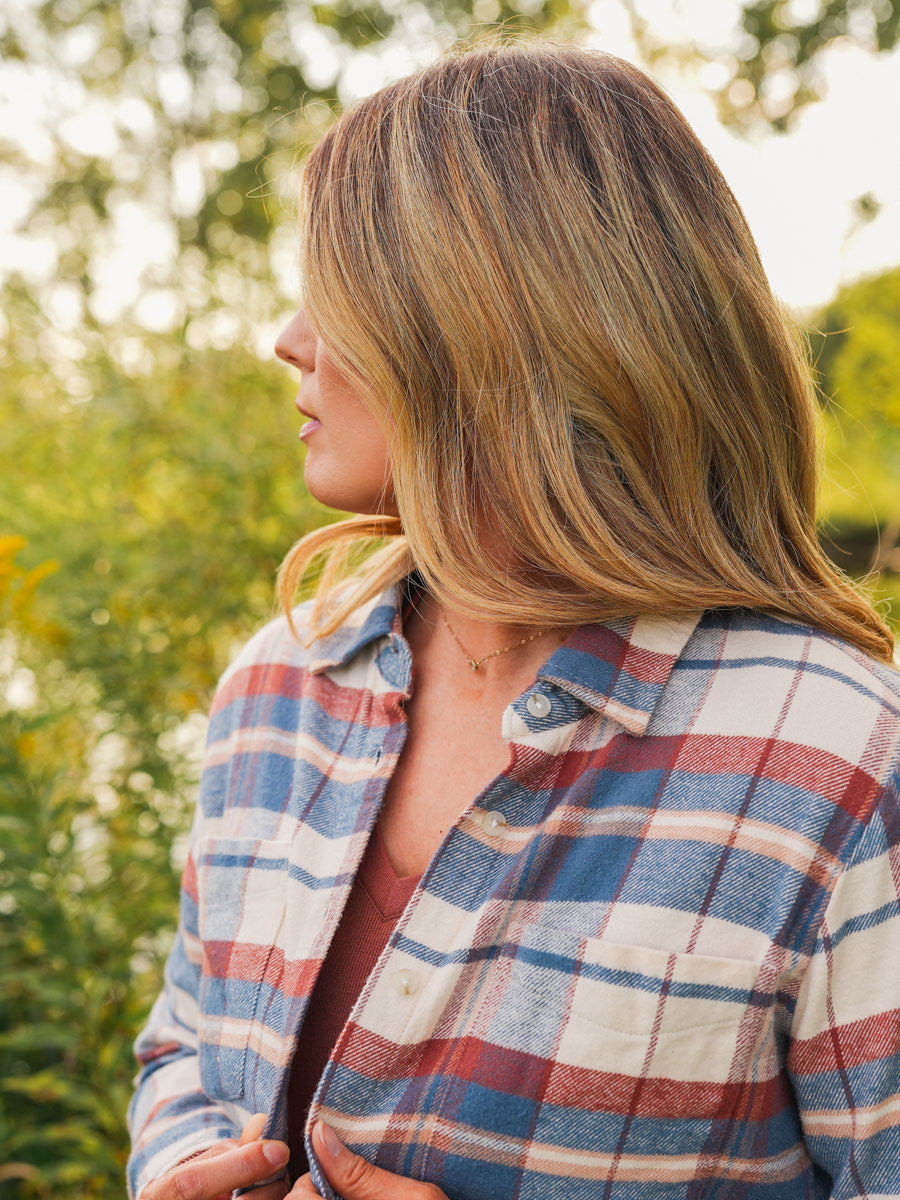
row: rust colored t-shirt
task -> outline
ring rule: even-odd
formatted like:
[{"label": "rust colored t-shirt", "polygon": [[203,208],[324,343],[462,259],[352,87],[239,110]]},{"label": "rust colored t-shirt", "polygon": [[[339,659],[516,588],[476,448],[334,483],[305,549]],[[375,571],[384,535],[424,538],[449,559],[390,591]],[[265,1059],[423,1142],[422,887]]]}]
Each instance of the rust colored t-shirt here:
[{"label": "rust colored t-shirt", "polygon": [[291,1153],[288,1169],[291,1183],[310,1169],[303,1143],[303,1130],[309,1105],[334,1044],[355,1001],[421,876],[398,876],[388,856],[381,833],[380,825],[377,821],[367,845],[343,912],[310,997],[292,1064],[288,1087],[288,1143]]}]

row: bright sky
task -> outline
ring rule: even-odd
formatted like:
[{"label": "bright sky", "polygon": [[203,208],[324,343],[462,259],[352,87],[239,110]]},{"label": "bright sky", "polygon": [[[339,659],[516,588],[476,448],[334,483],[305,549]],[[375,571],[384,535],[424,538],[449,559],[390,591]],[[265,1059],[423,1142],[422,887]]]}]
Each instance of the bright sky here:
[{"label": "bright sky", "polygon": [[[837,42],[828,49],[823,65],[828,97],[805,113],[796,132],[748,143],[718,123],[712,102],[697,83],[653,71],[716,160],[746,213],[774,289],[790,305],[801,310],[827,301],[842,282],[900,264],[900,165],[890,138],[900,104],[900,51],[878,57]],[[119,138],[107,111],[55,85],[46,68],[29,71],[15,63],[0,66],[0,134],[24,140],[38,165],[52,153],[45,126],[55,120],[75,146],[115,155]],[[291,32],[293,46],[324,83],[340,74],[339,93],[343,101],[372,91],[435,56],[425,25],[416,32],[416,4],[404,10],[407,46],[392,40],[352,56],[307,22]],[[138,269],[163,263],[176,253],[175,240],[165,224],[123,197],[107,252],[93,266],[97,314],[110,317],[135,299]],[[16,266],[34,280],[54,278],[55,256],[38,230],[20,227],[33,190],[27,178],[0,167],[0,279]],[[716,48],[734,46],[739,0],[643,0],[638,6],[657,37],[680,41],[688,38]],[[595,0],[589,11],[593,31],[587,42],[641,64],[619,0]],[[173,163],[173,189],[187,211],[201,201],[203,170],[230,165],[224,161]],[[297,252],[288,229],[274,241],[274,265],[290,305]],[[152,291],[142,299],[139,315],[150,327],[165,328],[175,297]],[[124,99],[115,120],[152,138],[152,120],[142,101]],[[871,191],[883,207],[876,219],[849,238],[854,198]],[[62,284],[54,289],[55,320],[62,329],[77,323],[75,289]],[[476,0],[475,13],[481,20],[490,20],[497,0]],[[165,98],[175,110],[185,102],[175,76]],[[71,62],[95,49],[83,38],[69,49]],[[260,330],[260,348],[269,354],[271,330]],[[204,150],[208,157],[233,151],[226,144]],[[816,0],[792,0],[799,15]]]},{"label": "bright sky", "polygon": [[[745,212],[774,290],[789,304],[801,310],[828,301],[841,283],[900,264],[900,159],[892,139],[896,113],[900,112],[900,49],[880,56],[865,52],[844,41],[831,43],[820,64],[827,84],[826,98],[805,111],[791,135],[769,135],[759,144],[741,139],[718,121],[713,102],[696,81],[651,71],[680,108],[719,166]],[[675,43],[691,40],[710,49],[734,48],[741,6],[739,0],[644,0],[636,5],[657,38]],[[627,18],[618,0],[595,0],[588,12],[593,32],[585,41],[643,66],[630,33]],[[379,85],[383,68],[374,54],[357,55],[343,82],[351,95],[367,93]],[[848,238],[854,225],[853,200],[871,191],[883,207],[877,218]],[[790,5],[798,19],[808,19],[819,10],[818,0],[794,0]],[[419,59],[393,63],[397,76],[413,68]],[[476,0],[476,13],[481,2],[489,7],[495,0]]]},{"label": "bright sky", "polygon": [[[746,214],[774,290],[791,305],[801,308],[829,300],[841,283],[900,264],[900,163],[894,143],[895,114],[900,112],[900,52],[875,57],[846,44],[827,50],[828,98],[806,110],[793,134],[769,137],[758,146],[740,140],[716,120],[710,100],[702,93],[666,86],[720,167]],[[870,190],[883,206],[877,218],[854,233],[853,200]]]}]

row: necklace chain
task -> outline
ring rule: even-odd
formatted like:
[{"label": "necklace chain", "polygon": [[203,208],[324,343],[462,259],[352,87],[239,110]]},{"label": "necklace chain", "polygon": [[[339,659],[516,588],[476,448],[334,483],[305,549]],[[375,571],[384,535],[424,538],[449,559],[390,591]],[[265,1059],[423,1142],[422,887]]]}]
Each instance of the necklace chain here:
[{"label": "necklace chain", "polygon": [[479,665],[491,657],[501,654],[526,643],[551,631],[551,627],[532,634],[509,646],[494,651],[478,659],[473,659],[459,640],[449,623],[442,608],[441,614],[451,634],[469,662],[473,671],[477,671]]}]

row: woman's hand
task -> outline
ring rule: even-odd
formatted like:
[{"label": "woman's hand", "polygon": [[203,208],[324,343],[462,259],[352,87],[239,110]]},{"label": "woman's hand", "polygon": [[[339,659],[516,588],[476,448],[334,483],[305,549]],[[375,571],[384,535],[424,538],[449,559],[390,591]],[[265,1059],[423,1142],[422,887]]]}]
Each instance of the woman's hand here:
[{"label": "woman's hand", "polygon": [[[285,1143],[276,1140],[262,1141],[259,1136],[266,1120],[265,1113],[257,1113],[246,1123],[238,1140],[227,1137],[202,1153],[177,1164],[142,1190],[139,1200],[230,1200],[234,1188],[247,1186],[271,1176],[287,1165],[290,1151]],[[253,1200],[283,1200],[290,1186],[286,1179],[280,1179],[253,1190]],[[282,1148],[282,1158],[274,1163],[266,1157],[265,1150]]]},{"label": "woman's hand", "polygon": [[[318,1159],[329,1183],[344,1200],[448,1200],[445,1193],[435,1185],[414,1180],[387,1171],[372,1164],[361,1156],[352,1152],[341,1143],[332,1129],[318,1120],[313,1127],[312,1136]],[[288,1195],[288,1200],[314,1200],[320,1196],[307,1172],[296,1180]]]}]

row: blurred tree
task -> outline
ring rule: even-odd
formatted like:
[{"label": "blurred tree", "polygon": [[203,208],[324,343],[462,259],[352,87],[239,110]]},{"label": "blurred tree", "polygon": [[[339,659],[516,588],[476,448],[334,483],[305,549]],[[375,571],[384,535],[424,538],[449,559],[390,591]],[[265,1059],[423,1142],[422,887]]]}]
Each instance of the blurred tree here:
[{"label": "blurred tree", "polygon": [[878,54],[894,49],[900,37],[900,3],[896,0],[743,0],[732,46],[702,44],[695,40],[677,44],[658,38],[640,0],[622,0],[630,14],[635,36],[649,65],[676,64],[684,69],[713,63],[723,78],[712,87],[720,120],[742,134],[790,131],[806,108],[825,97],[827,87],[822,68],[823,52],[838,40]]},{"label": "blurred tree", "polygon": [[91,382],[91,400],[74,404],[53,378],[11,358],[1,360],[6,380],[0,403],[8,461],[0,478],[0,528],[12,529],[28,539],[28,555],[39,561],[54,555],[60,568],[41,593],[65,634],[64,666],[90,682],[94,705],[115,716],[115,730],[141,746],[132,768],[158,775],[164,764],[157,738],[203,705],[230,652],[272,608],[274,571],[292,539],[335,514],[309,497],[302,479],[303,443],[298,440],[293,381],[280,363],[264,365],[248,350],[184,352],[160,336],[142,366],[127,372],[103,355],[81,365]]},{"label": "blurred tree", "polygon": [[900,7],[895,0],[822,0],[813,4],[799,4],[790,0],[758,0],[744,6],[740,23],[745,34],[745,52],[739,56],[734,79],[718,93],[720,117],[728,124],[746,129],[762,121],[777,131],[790,130],[806,107],[824,97],[827,87],[820,66],[823,51],[838,38],[877,53],[894,49],[900,35]]},{"label": "blurred tree", "polygon": [[[41,338],[41,360],[74,395],[85,385],[77,365],[82,341],[113,322],[186,336],[188,346],[224,346],[251,338],[294,298],[292,213],[296,188],[295,163],[330,123],[339,104],[374,80],[412,69],[454,40],[491,25],[577,37],[587,31],[588,0],[423,0],[398,6],[388,0],[253,1],[223,0],[127,0],[105,5],[95,0],[48,0],[6,7],[0,26],[0,55],[5,89],[16,101],[16,132],[0,138],[6,196],[40,261],[25,271],[0,265],[0,280],[37,302],[12,303],[14,331]],[[783,130],[824,91],[819,68],[822,51],[839,38],[880,52],[896,45],[900,0],[755,0],[742,6],[731,45],[711,45],[660,37],[642,0],[607,0],[626,10],[642,60],[650,67],[672,61],[683,69],[714,65],[721,80],[713,86],[722,119],[741,130]],[[658,0],[676,10],[680,0]]]},{"label": "blurred tree", "polygon": [[56,670],[56,654],[69,638],[63,626],[36,615],[34,587],[55,565],[49,561],[27,571],[15,562],[24,538],[0,538],[0,605],[5,651],[0,669],[0,993],[0,1130],[2,1195],[12,1197],[80,1196],[98,1198],[119,1193],[124,1162],[121,1106],[128,1098],[126,1059],[130,1031],[146,1007],[148,989],[132,968],[139,944],[152,945],[147,933],[160,925],[173,898],[167,853],[144,836],[133,836],[127,857],[122,832],[134,833],[129,817],[108,806],[100,810],[90,788],[90,760],[101,736],[99,723],[92,721],[75,676]]},{"label": "blurred tree", "polygon": [[340,100],[400,63],[412,68],[480,23],[507,22],[510,28],[570,31],[579,24],[581,0],[433,0],[399,6],[386,0],[322,0],[318,4],[273,0],[158,0],[102,4],[94,0],[50,0],[7,8],[0,26],[0,58],[6,86],[18,99],[20,135],[0,140],[0,156],[8,163],[7,186],[19,197],[20,223],[32,243],[43,242],[47,257],[40,281],[12,273],[9,283],[38,299],[37,305],[18,304],[16,324],[41,330],[43,360],[65,385],[75,349],[69,330],[82,339],[114,320],[187,337],[188,346],[225,345],[247,339],[284,307],[284,291],[294,297],[294,280],[278,293],[279,271],[291,272],[293,235],[280,210],[292,211],[295,161],[329,124]]},{"label": "blurred tree", "polygon": [[825,440],[828,468],[821,499],[833,541],[839,548],[835,556],[839,563],[861,539],[867,544],[869,561],[864,564],[900,579],[900,358],[900,267],[844,286],[813,320],[807,330],[824,408]]}]

